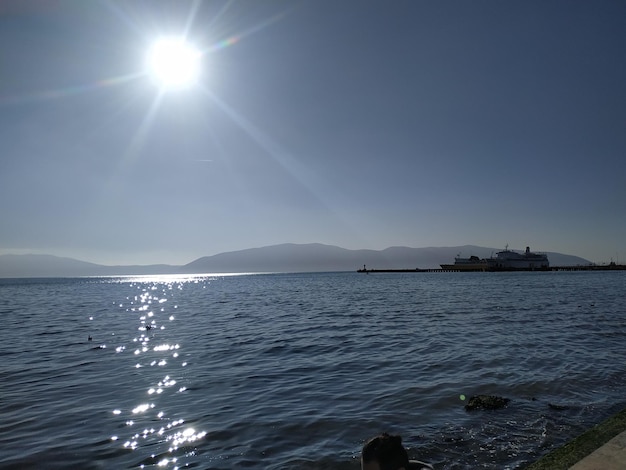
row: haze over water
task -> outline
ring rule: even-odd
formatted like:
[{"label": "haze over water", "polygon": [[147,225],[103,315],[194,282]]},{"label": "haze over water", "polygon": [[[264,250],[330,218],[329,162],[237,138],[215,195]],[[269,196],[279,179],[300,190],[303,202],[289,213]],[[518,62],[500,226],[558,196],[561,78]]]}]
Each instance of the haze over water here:
[{"label": "haze over water", "polygon": [[[437,273],[371,275],[336,273],[219,276],[0,280],[0,364],[1,468],[48,468],[359,469],[358,457],[363,440],[382,431],[401,433],[411,456],[433,463],[437,469],[518,469],[626,405],[623,393],[626,382],[626,310],[623,300],[626,278],[623,272]],[[507,409],[490,412],[465,412],[462,397],[480,393],[496,394],[512,399]]]}]

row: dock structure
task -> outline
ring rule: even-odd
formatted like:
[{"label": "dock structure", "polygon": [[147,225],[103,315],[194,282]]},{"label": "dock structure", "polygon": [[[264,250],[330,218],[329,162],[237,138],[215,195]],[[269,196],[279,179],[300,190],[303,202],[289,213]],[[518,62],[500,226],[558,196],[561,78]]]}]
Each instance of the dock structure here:
[{"label": "dock structure", "polygon": [[626,265],[611,263],[604,265],[597,265],[575,266],[555,266],[550,268],[550,270],[555,271],[594,271],[617,270],[626,270]]},{"label": "dock structure", "polygon": [[364,267],[356,271],[360,273],[424,273],[435,272],[439,273],[448,272],[533,272],[560,271],[619,271],[626,270],[626,265],[619,265],[611,263],[606,265],[589,265],[567,266],[553,266],[537,268],[500,269],[474,268],[466,269],[468,268],[428,268],[422,269],[418,268],[410,269],[373,269]]}]

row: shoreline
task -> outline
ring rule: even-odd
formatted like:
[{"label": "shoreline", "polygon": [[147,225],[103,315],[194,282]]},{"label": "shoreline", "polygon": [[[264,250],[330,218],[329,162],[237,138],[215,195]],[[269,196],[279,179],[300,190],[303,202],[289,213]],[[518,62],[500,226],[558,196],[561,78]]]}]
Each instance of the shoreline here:
[{"label": "shoreline", "polygon": [[363,268],[357,269],[357,273],[405,273],[409,272],[413,273],[442,272],[539,272],[562,271],[621,271],[626,270],[626,265],[599,265],[577,266],[555,266],[539,268],[500,268],[490,269],[486,267],[473,268],[466,268],[450,266],[445,268],[428,268],[422,269],[418,268],[410,269],[403,268],[397,269],[375,269]]},{"label": "shoreline", "polygon": [[[579,470],[590,470],[594,468],[601,468],[608,470],[615,468],[626,468],[626,453],[622,448],[621,452],[617,441],[614,446],[608,442],[618,438],[619,442],[626,440],[626,407],[620,411],[581,434],[562,446],[551,451],[535,462],[525,467],[524,470],[565,470],[573,467]],[[610,465],[617,463],[618,467]]]}]

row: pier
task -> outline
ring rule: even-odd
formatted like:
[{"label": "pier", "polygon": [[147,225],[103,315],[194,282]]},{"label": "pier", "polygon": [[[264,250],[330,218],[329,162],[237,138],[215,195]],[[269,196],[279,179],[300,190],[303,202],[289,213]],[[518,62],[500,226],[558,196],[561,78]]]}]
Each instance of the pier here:
[{"label": "pier", "polygon": [[563,271],[621,271],[626,270],[626,265],[620,264],[610,263],[605,265],[590,265],[568,266],[553,266],[542,268],[506,269],[498,268],[494,269],[484,268],[449,268],[445,269],[441,268],[430,268],[422,269],[418,268],[412,269],[369,269],[365,267],[357,270],[358,273],[363,273],[367,274],[374,273],[424,273],[435,272],[439,273],[446,272],[532,272]]}]

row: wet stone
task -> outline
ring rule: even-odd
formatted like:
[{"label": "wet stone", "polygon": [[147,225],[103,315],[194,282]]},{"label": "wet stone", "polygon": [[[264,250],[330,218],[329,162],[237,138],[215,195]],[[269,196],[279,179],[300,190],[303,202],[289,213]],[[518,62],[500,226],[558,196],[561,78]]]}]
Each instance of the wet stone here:
[{"label": "wet stone", "polygon": [[465,407],[466,411],[481,410],[493,410],[500,409],[506,407],[510,400],[510,399],[492,395],[476,395],[471,397],[470,397]]}]

